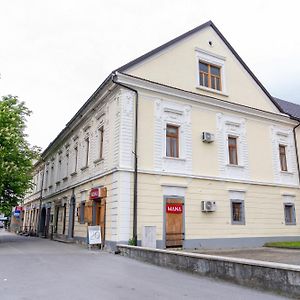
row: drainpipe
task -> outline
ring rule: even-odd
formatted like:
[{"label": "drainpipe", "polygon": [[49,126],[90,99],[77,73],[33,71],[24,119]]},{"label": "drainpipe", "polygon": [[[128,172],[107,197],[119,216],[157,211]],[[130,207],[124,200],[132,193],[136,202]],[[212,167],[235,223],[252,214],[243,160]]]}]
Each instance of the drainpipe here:
[{"label": "drainpipe", "polygon": [[134,148],[134,183],[133,204],[133,236],[134,244],[137,245],[137,194],[138,174],[138,159],[137,155],[138,139],[138,91],[132,88],[117,82],[113,79],[117,76],[114,72],[112,75],[112,80],[115,84],[134,92],[136,94],[135,109],[135,127]]},{"label": "drainpipe", "polygon": [[[39,212],[38,219],[38,224],[37,228],[38,230],[37,234],[39,235],[41,231],[41,217],[42,201],[43,192],[44,178],[45,170],[45,166],[44,164],[44,169],[42,175],[41,189],[40,194]],[[44,162],[43,159],[42,162]]]},{"label": "drainpipe", "polygon": [[[300,123],[294,127],[293,130],[294,139],[295,143],[296,155],[297,164],[298,174],[298,179],[300,185],[300,174],[299,159],[298,148],[297,143],[296,130],[300,125]],[[298,122],[300,121],[298,120],[297,120]]]}]

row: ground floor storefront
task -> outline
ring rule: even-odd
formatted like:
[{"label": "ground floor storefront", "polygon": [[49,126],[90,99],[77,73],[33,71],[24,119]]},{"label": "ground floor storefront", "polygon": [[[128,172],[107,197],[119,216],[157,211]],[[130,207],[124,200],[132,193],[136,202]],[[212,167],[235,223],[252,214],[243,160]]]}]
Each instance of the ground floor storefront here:
[{"label": "ground floor storefront", "polygon": [[85,183],[51,196],[37,199],[26,205],[23,226],[45,237],[87,243],[88,226],[97,225],[101,227],[102,246],[108,249],[115,249],[116,244],[121,243],[125,244],[133,242],[134,225],[137,232],[137,244],[157,248],[184,248],[188,249],[209,248],[253,247],[260,246],[267,242],[282,240],[293,240],[297,238],[300,231],[299,220],[300,194],[298,188],[277,186],[206,179],[147,174],[139,173],[138,178],[137,201],[137,214],[136,225],[133,220],[134,205],[133,198],[133,172],[119,171],[106,176]]}]

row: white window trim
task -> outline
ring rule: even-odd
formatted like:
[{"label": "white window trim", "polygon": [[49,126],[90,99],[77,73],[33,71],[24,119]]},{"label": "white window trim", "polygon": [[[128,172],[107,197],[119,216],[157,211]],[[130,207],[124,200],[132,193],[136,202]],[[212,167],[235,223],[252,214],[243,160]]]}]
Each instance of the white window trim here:
[{"label": "white window trim", "polygon": [[[225,96],[228,96],[227,92],[225,76],[225,64],[226,58],[220,55],[206,51],[196,47],[195,49],[196,55],[196,88],[199,89],[218,94]],[[209,64],[211,64],[220,67],[221,77],[221,85],[222,89],[221,91],[203,86],[200,85],[200,81],[199,62],[200,60]]]},{"label": "white window trim", "polygon": [[[170,122],[166,121],[164,125],[164,153],[163,158],[170,159],[180,160],[184,159],[182,156],[182,146],[183,140],[182,142],[182,137],[183,131],[182,133],[182,128],[181,124],[174,122]],[[168,125],[173,126],[178,128],[178,157],[167,156],[166,154],[167,152],[167,138],[166,133],[167,127]]]}]

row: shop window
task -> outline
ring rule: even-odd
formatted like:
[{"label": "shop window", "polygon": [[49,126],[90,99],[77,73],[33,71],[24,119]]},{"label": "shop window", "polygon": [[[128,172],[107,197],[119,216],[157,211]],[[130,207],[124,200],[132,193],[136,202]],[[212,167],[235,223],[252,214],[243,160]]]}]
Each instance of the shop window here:
[{"label": "shop window", "polygon": [[84,223],[88,223],[90,225],[92,224],[93,218],[93,202],[91,201],[89,201],[85,203],[84,212]]},{"label": "shop window", "polygon": [[244,201],[242,200],[231,200],[231,220],[232,224],[243,225],[245,224],[245,218]]},{"label": "shop window", "polygon": [[293,203],[285,203],[284,206],[284,210],[285,224],[288,225],[296,225],[295,207]]},{"label": "shop window", "polygon": [[80,224],[84,224],[85,222],[85,203],[84,201],[80,203],[79,214],[79,222]]}]

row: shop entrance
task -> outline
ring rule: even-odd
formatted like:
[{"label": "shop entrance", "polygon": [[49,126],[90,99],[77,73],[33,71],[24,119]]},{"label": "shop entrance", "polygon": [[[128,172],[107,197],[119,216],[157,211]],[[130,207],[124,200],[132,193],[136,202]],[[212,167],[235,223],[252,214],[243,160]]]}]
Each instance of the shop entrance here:
[{"label": "shop entrance", "polygon": [[105,235],[105,218],[106,202],[105,198],[94,200],[93,215],[93,225],[99,225],[101,229],[102,244],[104,247]]},{"label": "shop entrance", "polygon": [[177,198],[171,198],[171,197],[166,199],[165,210],[166,217],[165,226],[165,230],[166,248],[178,247],[182,247],[184,238],[183,209],[184,204],[183,199]]}]

